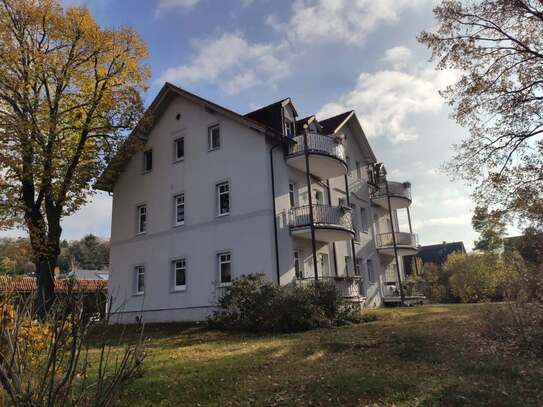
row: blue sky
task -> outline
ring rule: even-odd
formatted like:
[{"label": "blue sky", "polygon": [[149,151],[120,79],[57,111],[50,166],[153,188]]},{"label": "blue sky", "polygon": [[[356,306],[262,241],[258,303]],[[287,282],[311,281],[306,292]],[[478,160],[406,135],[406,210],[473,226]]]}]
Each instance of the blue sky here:
[{"label": "blue sky", "polygon": [[[350,109],[355,109],[378,159],[385,163],[391,180],[412,181],[414,200],[411,217],[422,244],[461,240],[470,248],[476,236],[470,225],[473,206],[468,191],[461,183],[450,183],[448,177],[439,172],[439,166],[452,155],[450,147],[467,134],[449,118],[450,111],[437,92],[455,78],[454,72],[435,71],[428,61],[429,51],[415,40],[421,30],[431,28],[434,23],[432,12],[435,0],[159,0],[63,0],[64,4],[86,5],[102,26],[130,25],[138,31],[147,45],[152,76],[145,102],[150,103],[166,79],[230,109],[243,113],[288,96],[292,98],[300,115],[316,113],[322,117]],[[99,193],[90,204],[63,222],[64,238],[75,239],[89,233],[109,237],[111,198]]]}]

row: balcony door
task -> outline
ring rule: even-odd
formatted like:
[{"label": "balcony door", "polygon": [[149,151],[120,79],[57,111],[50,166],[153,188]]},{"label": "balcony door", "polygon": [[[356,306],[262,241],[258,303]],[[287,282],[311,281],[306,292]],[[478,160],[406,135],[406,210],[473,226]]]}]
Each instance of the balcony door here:
[{"label": "balcony door", "polygon": [[330,271],[330,265],[329,258],[328,254],[324,253],[321,253],[317,255],[318,261],[318,265],[317,263],[318,269],[318,273],[319,277],[327,277],[331,276]]}]

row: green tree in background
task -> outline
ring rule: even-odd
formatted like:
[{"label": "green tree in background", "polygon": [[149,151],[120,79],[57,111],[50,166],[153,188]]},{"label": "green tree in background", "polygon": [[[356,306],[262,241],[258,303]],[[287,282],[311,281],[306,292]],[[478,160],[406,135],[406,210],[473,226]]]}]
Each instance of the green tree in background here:
[{"label": "green tree in background", "polygon": [[479,206],[475,208],[472,223],[473,228],[480,236],[474,243],[474,250],[484,252],[495,253],[501,249],[503,245],[503,240],[506,230],[506,224],[504,218],[504,211],[498,210],[489,210],[487,207]]}]

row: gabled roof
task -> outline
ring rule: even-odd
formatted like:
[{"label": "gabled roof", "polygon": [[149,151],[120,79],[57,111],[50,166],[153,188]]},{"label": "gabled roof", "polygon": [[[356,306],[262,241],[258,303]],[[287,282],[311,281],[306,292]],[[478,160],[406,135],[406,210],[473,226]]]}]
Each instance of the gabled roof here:
[{"label": "gabled roof", "polygon": [[318,121],[322,127],[325,134],[333,134],[355,113],[351,110],[323,120]]},{"label": "gabled roof", "polygon": [[179,96],[199,105],[212,112],[216,112],[256,131],[267,136],[278,137],[282,137],[282,129],[277,130],[263,123],[223,107],[174,85],[170,83],[166,82],[150,105],[145,114],[144,117],[127,138],[117,153],[109,163],[107,167],[99,177],[94,187],[101,190],[111,192],[116,181],[120,173],[136,151],[138,151],[147,139],[149,133],[153,127],[157,120],[166,109],[172,99]]},{"label": "gabled roof", "polygon": [[297,113],[292,102],[290,98],[286,98],[248,113],[243,116],[249,118],[272,128],[276,131],[282,133],[283,131],[283,108],[287,106],[287,105],[291,105],[295,115],[297,115]]},{"label": "gabled roof", "polygon": [[322,131],[324,134],[333,135],[339,131],[344,126],[348,123],[352,124],[358,134],[360,134],[360,141],[368,155],[366,164],[375,163],[377,160],[369,143],[362,127],[354,110],[351,110],[323,120],[319,120],[320,125],[322,126]]},{"label": "gabled roof", "polygon": [[303,133],[304,125],[309,125],[314,122],[320,130],[322,130],[322,126],[321,125],[317,120],[315,115],[312,115],[296,121],[296,132],[299,134]]}]

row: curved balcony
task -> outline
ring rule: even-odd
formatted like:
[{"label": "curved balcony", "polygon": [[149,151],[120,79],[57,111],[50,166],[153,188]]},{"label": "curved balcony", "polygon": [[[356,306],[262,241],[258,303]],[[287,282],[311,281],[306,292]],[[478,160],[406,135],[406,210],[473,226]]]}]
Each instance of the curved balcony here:
[{"label": "curved balcony", "polygon": [[408,182],[393,182],[389,181],[386,185],[384,182],[378,185],[377,189],[372,193],[372,202],[377,205],[382,207],[388,209],[387,186],[388,183],[388,189],[390,197],[390,201],[391,209],[393,210],[410,207],[411,203],[411,184]]},{"label": "curved balcony", "polygon": [[[333,137],[314,133],[308,133],[307,138],[310,172],[314,175],[322,179],[332,178],[347,174],[348,168],[347,169],[345,149],[343,145],[338,143]],[[287,164],[296,169],[305,172],[306,172],[304,135],[292,138],[297,143],[290,146],[287,155]]]},{"label": "curved balcony", "polygon": [[[329,205],[313,204],[313,216],[315,231],[315,237],[317,241],[328,242],[351,240],[354,236],[351,210],[348,208],[327,206]],[[306,206],[294,207],[289,210],[289,225],[292,235],[298,237],[311,240],[310,205],[304,205]]]},{"label": "curved balcony", "polygon": [[403,232],[395,232],[393,237],[392,232],[378,234],[376,237],[376,247],[379,253],[394,256],[394,240],[395,237],[397,250],[399,256],[412,255],[417,253],[417,237],[415,234]]}]

